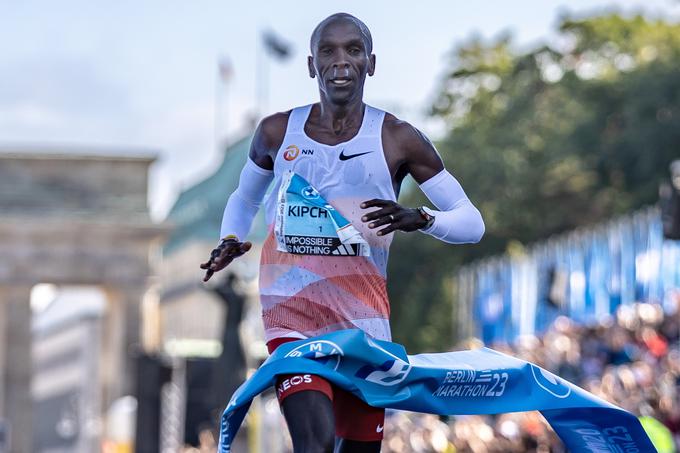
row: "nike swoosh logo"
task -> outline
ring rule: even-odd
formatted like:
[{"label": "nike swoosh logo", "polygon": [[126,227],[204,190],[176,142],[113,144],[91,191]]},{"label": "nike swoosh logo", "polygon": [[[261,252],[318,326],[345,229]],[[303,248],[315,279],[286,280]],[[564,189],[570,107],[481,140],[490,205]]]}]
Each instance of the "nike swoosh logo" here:
[{"label": "nike swoosh logo", "polygon": [[379,424],[376,428],[376,432],[379,433],[383,431],[384,427],[380,425]]},{"label": "nike swoosh logo", "polygon": [[345,155],[344,153],[344,149],[343,149],[339,156],[340,161],[344,161],[367,154],[371,153],[372,151],[354,154],[352,155]]}]

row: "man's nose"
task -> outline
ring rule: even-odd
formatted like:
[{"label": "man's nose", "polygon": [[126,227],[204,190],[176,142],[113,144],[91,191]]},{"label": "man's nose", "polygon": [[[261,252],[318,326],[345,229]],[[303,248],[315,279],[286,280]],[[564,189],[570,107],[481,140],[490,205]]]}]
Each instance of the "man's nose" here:
[{"label": "man's nose", "polygon": [[337,53],[337,57],[333,63],[333,67],[336,69],[348,69],[349,67],[349,62],[347,57],[347,53],[343,51]]},{"label": "man's nose", "polygon": [[334,62],[333,63],[333,69],[336,74],[338,73],[341,75],[343,75],[349,71],[349,67],[350,67],[349,63],[346,59],[342,58],[340,58]]}]

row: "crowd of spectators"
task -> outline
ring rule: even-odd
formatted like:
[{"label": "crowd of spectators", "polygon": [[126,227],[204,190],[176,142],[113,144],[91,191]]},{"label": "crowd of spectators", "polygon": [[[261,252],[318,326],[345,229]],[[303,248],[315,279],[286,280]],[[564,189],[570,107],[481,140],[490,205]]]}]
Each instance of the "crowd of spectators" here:
[{"label": "crowd of spectators", "polygon": [[[542,337],[520,337],[514,345],[494,344],[488,346],[497,350],[536,364],[606,400],[615,404],[637,415],[660,452],[680,452],[680,309],[664,310],[657,304],[641,303],[619,307],[615,316],[590,326],[578,325],[565,317],[558,317]],[[516,452],[565,452],[563,445],[539,412],[512,413],[493,416],[468,416],[444,417],[395,411],[389,413],[385,428],[384,453],[429,452],[471,452],[475,453]],[[482,345],[472,340],[458,349],[473,348]]]},{"label": "crowd of spectators", "polygon": [[[492,344],[488,346],[496,350],[536,364],[639,417],[659,452],[664,453],[680,452],[680,292],[677,293],[677,307],[664,311],[659,304],[641,303],[619,307],[615,316],[605,319],[594,325],[580,325],[563,316],[557,318],[541,337],[521,337],[513,344]],[[388,411],[382,453],[422,453],[427,452],[470,453],[561,453],[567,450],[539,412],[521,412],[488,416],[484,415],[443,417],[402,411]],[[264,424],[259,451],[292,452],[292,446],[273,393],[263,403],[261,412]],[[469,340],[455,349],[472,349],[484,346],[478,340]],[[193,453],[215,451],[214,441],[210,439],[203,448],[186,450]]]}]

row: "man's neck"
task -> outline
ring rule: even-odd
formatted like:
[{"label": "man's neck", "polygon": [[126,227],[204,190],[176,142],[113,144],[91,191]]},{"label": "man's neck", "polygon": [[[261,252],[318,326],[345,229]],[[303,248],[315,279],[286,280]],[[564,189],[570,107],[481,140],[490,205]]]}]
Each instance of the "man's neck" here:
[{"label": "man's neck", "polygon": [[320,104],[319,123],[326,129],[334,131],[336,134],[340,134],[348,128],[355,126],[361,122],[365,105],[361,99],[342,105],[338,105],[327,101],[322,98]]}]

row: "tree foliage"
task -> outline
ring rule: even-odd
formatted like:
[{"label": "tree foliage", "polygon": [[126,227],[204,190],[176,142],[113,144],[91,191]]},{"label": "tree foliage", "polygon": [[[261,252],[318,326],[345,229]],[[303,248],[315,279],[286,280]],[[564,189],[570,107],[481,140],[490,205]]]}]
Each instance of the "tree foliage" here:
[{"label": "tree foliage", "polygon": [[[612,14],[584,19],[562,18],[559,25],[559,46],[542,45],[528,52],[516,52],[509,34],[487,44],[477,37],[456,48],[451,56],[450,69],[442,81],[431,113],[446,123],[448,132],[437,145],[448,169],[460,180],[471,200],[480,208],[486,224],[486,235],[479,245],[453,247],[425,237],[400,235],[395,242],[389,271],[395,338],[414,350],[437,349],[450,346],[452,335],[453,276],[457,267],[481,257],[505,252],[512,243],[528,244],[580,226],[590,225],[657,201],[658,184],[668,177],[668,166],[680,153],[680,25],[637,17],[628,18]],[[418,191],[412,191],[400,201],[415,206],[423,201]]]}]

